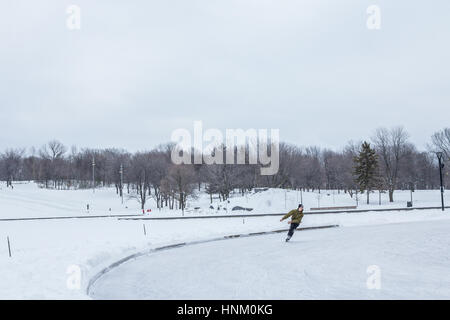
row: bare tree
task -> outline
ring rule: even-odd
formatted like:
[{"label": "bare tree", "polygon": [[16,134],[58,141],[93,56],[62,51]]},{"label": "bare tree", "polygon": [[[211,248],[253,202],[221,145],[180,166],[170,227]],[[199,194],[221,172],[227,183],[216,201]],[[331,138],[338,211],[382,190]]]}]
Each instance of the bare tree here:
[{"label": "bare tree", "polygon": [[144,209],[147,200],[150,183],[150,176],[149,153],[141,153],[137,152],[131,160],[131,168],[130,179],[132,180],[135,187],[135,191],[130,197],[136,198],[141,205],[141,209]]},{"label": "bare tree", "polygon": [[444,128],[444,129],[433,134],[432,138],[432,142],[434,149],[441,151],[445,154],[445,157],[447,160],[450,159],[450,128]]},{"label": "bare tree", "polygon": [[195,180],[195,173],[194,169],[192,165],[174,165],[170,168],[167,180],[169,181],[169,185],[171,185],[176,193],[178,198],[177,199],[179,204],[178,208],[184,209],[186,206],[186,201],[187,197],[191,195],[195,189],[194,185],[196,181]]},{"label": "bare tree", "polygon": [[52,159],[53,160],[57,159],[62,158],[67,150],[65,146],[60,142],[57,140],[52,140],[47,144],[49,151],[50,155]]},{"label": "bare tree", "polygon": [[56,140],[51,140],[39,150],[39,154],[42,159],[41,166],[41,172],[43,177],[45,181],[45,186],[48,187],[48,182],[52,180],[54,188],[61,187],[62,183],[63,177],[64,155],[67,149],[62,143]]},{"label": "bare tree", "polygon": [[22,158],[25,150],[19,149],[7,149],[4,153],[0,155],[0,174],[6,182],[7,187],[13,188],[12,181],[18,178],[19,174],[20,174]]},{"label": "bare tree", "polygon": [[149,155],[149,165],[150,173],[149,182],[153,188],[153,193],[152,195],[156,201],[157,208],[161,208],[164,204],[168,205],[168,202],[172,195],[169,191],[170,190],[169,185],[165,184],[164,195],[161,191],[161,186],[163,179],[167,177],[170,165],[171,165],[170,158],[170,149],[171,145],[167,145],[164,147],[160,147],[157,149],[151,151]]},{"label": "bare tree", "polygon": [[[353,196],[353,192],[357,189],[353,174],[352,159],[359,153],[360,142],[350,143],[340,150],[322,149],[317,146],[304,148],[284,143],[279,144],[279,171],[270,176],[261,175],[261,164],[250,163],[250,149],[245,149],[245,164],[232,164],[225,161],[226,145],[220,146],[217,154],[223,154],[223,164],[199,164],[176,167],[172,162],[171,157],[175,144],[171,143],[163,144],[150,151],[131,153],[116,149],[78,149],[74,147],[68,153],[63,143],[53,139],[36,152],[32,148],[26,157],[22,150],[8,150],[0,155],[0,179],[6,180],[9,188],[13,180],[33,180],[48,188],[88,188],[92,186],[92,159],[95,158],[95,186],[115,186],[118,196],[123,193],[124,185],[128,194],[132,194],[144,206],[150,196],[155,199],[158,208],[169,205],[170,209],[177,207],[185,207],[188,194],[191,199],[196,193],[190,188],[195,185],[199,190],[203,183],[212,200],[213,194],[219,195],[219,200],[227,200],[232,192],[237,189],[243,195],[256,187],[270,187],[317,190],[325,188],[343,190]],[[420,152],[407,142],[408,137],[403,128],[384,129],[379,128],[372,139],[380,161],[381,184],[377,186],[379,191],[389,190],[389,197],[392,202],[395,188],[435,188],[439,182],[436,164],[436,156],[430,152]],[[433,134],[429,151],[443,150],[448,160],[450,144],[450,127]],[[120,164],[124,167],[123,186],[120,174]]]},{"label": "bare tree", "polygon": [[321,152],[320,148],[316,146],[312,146],[305,149],[306,155],[304,160],[302,164],[303,179],[305,182],[305,186],[308,190],[312,188],[313,192],[316,188],[319,190],[319,194],[322,186],[323,178],[323,169],[321,165]]}]

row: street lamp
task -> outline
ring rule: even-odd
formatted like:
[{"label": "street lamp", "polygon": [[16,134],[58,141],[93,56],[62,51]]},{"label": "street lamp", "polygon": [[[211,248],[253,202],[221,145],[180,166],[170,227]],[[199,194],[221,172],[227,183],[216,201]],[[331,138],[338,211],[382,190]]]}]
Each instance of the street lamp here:
[{"label": "street lamp", "polygon": [[181,204],[182,212],[182,216],[184,216],[184,192],[181,192],[180,195]]},{"label": "street lamp", "polygon": [[412,182],[410,182],[410,194],[411,206],[413,206],[413,193],[415,190],[415,184]]},{"label": "street lamp", "polygon": [[95,193],[95,159],[93,155],[92,162],[92,175],[93,189],[93,193]]},{"label": "street lamp", "polygon": [[123,166],[121,163],[120,168],[120,172],[119,170],[120,176],[120,190],[121,202],[123,205]]},{"label": "street lamp", "polygon": [[444,211],[444,189],[443,182],[442,169],[444,168],[444,164],[442,162],[443,157],[443,153],[441,152],[436,152],[436,154],[438,158],[439,165],[440,179],[441,198],[442,211]]}]

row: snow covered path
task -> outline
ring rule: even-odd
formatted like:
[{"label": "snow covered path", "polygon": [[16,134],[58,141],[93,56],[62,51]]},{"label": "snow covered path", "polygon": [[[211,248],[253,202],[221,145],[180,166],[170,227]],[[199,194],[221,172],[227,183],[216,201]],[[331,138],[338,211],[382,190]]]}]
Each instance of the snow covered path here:
[{"label": "snow covered path", "polygon": [[[249,237],[206,243],[157,252],[125,263],[101,277],[92,287],[91,296],[96,299],[450,299],[450,221],[407,222],[381,225],[351,227],[297,232],[290,243],[284,243],[285,234]],[[367,268],[374,265],[379,266],[381,289],[368,289],[366,282],[373,274]]]}]

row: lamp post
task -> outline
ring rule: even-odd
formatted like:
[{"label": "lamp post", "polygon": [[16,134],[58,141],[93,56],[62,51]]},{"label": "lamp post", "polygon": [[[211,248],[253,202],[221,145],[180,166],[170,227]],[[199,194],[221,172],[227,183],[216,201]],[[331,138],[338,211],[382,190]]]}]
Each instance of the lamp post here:
[{"label": "lamp post", "polygon": [[95,193],[95,159],[93,155],[92,162],[92,175],[93,189],[93,193]]},{"label": "lamp post", "polygon": [[119,170],[120,176],[120,188],[121,202],[123,205],[123,166],[121,163],[120,168],[120,172]]},{"label": "lamp post", "polygon": [[443,182],[442,169],[444,168],[444,164],[442,162],[443,157],[443,153],[441,152],[436,152],[436,154],[438,158],[439,167],[440,177],[440,181],[441,199],[442,211],[444,211],[444,189]]},{"label": "lamp post", "polygon": [[184,192],[181,192],[180,194],[181,202],[180,200],[181,204],[182,212],[182,216],[184,216]]}]

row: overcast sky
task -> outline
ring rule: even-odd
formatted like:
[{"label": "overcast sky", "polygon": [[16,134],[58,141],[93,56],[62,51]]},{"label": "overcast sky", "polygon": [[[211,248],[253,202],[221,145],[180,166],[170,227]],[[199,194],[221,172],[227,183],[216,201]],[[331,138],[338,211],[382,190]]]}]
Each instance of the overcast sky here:
[{"label": "overcast sky", "polygon": [[[2,0],[0,7],[0,148],[40,146],[54,137],[68,146],[91,147],[120,147],[132,151],[148,149],[170,140],[173,129],[186,128],[192,131],[193,121],[202,119],[204,128],[280,128],[280,140],[301,145],[316,145],[338,149],[348,141],[370,138],[377,127],[403,125],[419,148],[424,148],[432,133],[450,125],[450,0],[398,0],[170,0],[122,1],[102,0],[40,1]],[[68,30],[66,9],[71,3],[81,7],[81,30]],[[381,30],[368,30],[366,7],[374,4],[381,8]]]}]

